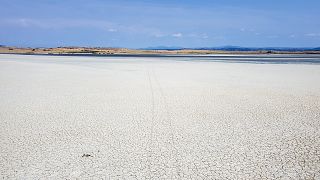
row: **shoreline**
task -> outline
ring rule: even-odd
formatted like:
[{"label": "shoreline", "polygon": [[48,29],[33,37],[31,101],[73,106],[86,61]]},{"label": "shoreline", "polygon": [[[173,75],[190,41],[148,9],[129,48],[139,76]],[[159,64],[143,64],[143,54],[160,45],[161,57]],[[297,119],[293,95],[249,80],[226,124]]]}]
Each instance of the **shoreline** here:
[{"label": "shoreline", "polygon": [[201,56],[224,55],[285,55],[320,55],[320,51],[316,50],[267,50],[269,49],[261,50],[227,50],[206,50],[192,49],[170,50],[146,50],[138,49],[116,48],[101,48],[79,47],[68,47],[46,48],[24,48],[16,47],[0,46],[0,54],[8,54],[41,55],[66,55],[103,56],[125,56],[123,55],[132,56],[147,56],[145,57],[154,56],[164,56],[168,57],[173,56]]},{"label": "shoreline", "polygon": [[186,55],[158,54],[98,54],[42,54],[14,53],[16,54],[8,53],[0,53],[0,56],[10,55],[25,56],[63,57],[75,57],[110,58],[155,58],[164,59],[171,58],[177,61],[191,61],[198,62],[202,61],[213,62],[238,63],[243,63],[266,64],[309,64],[320,65],[320,55],[310,54],[267,54],[269,55],[261,54],[252,54],[248,55],[240,54],[222,54],[202,55],[198,55],[190,54]]},{"label": "shoreline", "polygon": [[0,52],[1,55],[33,55],[54,56],[86,56],[91,57],[89,56],[96,57],[202,57],[200,58],[207,57],[217,57],[215,58],[223,57],[221,58],[229,57],[233,57],[237,58],[241,57],[248,58],[287,58],[285,59],[292,58],[320,58],[320,51],[319,54],[306,54],[308,53],[303,54],[303,53],[299,54],[293,53],[271,54],[253,53],[249,54],[239,53],[231,53],[227,52],[224,54],[178,54],[152,53],[126,53],[110,54],[106,54],[84,53],[6,53]]}]

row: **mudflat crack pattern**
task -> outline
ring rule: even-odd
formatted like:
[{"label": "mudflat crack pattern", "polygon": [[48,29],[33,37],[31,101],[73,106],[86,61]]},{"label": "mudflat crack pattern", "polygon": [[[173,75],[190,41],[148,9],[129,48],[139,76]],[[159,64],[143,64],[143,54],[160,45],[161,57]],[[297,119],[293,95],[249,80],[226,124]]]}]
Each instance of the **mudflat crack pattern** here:
[{"label": "mudflat crack pattern", "polygon": [[0,179],[7,179],[320,179],[320,84],[320,68],[316,65],[295,65],[253,64],[183,61],[178,61],[167,58],[111,58],[30,56],[0,55]]}]

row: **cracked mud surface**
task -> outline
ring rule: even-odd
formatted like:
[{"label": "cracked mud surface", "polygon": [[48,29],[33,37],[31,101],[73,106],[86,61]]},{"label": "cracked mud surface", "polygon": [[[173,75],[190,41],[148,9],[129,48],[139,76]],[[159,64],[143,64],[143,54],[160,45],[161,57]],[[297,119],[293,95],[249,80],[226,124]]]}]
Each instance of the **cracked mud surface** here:
[{"label": "cracked mud surface", "polygon": [[250,64],[185,61],[151,58],[119,58],[65,57],[0,55],[0,178],[9,179],[190,179],[320,179],[320,65],[271,64]]}]

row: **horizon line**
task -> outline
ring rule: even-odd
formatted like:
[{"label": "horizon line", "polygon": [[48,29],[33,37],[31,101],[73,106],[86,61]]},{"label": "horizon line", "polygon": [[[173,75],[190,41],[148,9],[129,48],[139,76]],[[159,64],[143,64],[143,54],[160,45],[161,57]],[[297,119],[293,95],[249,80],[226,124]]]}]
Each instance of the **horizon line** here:
[{"label": "horizon line", "polygon": [[320,48],[320,44],[319,46],[243,46],[231,45],[211,46],[204,46],[192,47],[174,46],[158,45],[154,46],[142,47],[132,48],[134,47],[116,46],[92,46],[88,45],[88,46],[79,45],[75,45],[55,46],[30,46],[8,45],[0,44],[0,47],[6,47],[25,48],[73,48],[71,47],[78,48],[117,48],[122,49],[120,48],[127,49],[146,50],[156,50],[175,49],[199,49],[212,48],[210,49],[219,48],[243,48],[262,49],[275,48],[294,49],[311,49]]}]

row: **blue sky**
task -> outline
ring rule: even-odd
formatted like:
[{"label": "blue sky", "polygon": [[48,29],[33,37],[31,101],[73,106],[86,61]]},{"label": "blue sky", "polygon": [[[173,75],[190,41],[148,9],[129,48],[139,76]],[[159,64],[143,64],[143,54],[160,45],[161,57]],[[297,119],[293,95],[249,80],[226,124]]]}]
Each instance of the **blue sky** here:
[{"label": "blue sky", "polygon": [[38,47],[71,46],[95,46],[140,48],[154,46],[206,47],[212,47],[230,45],[253,47],[320,47],[320,0],[183,0],[135,0],[31,0],[1,0],[0,11],[0,44],[6,45]]}]

